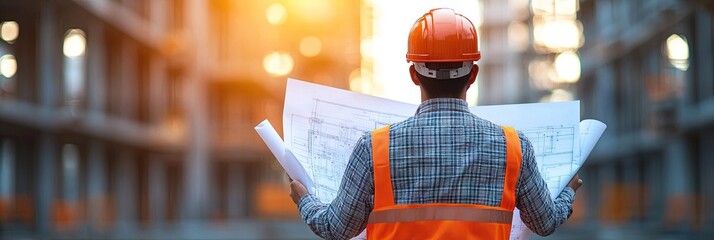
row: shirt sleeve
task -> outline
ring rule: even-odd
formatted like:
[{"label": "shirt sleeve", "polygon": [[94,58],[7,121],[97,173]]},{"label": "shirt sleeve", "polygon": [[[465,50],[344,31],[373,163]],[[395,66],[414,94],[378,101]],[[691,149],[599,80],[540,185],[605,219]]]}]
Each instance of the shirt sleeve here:
[{"label": "shirt sleeve", "polygon": [[368,134],[359,139],[351,155],[345,170],[336,198],[329,204],[323,204],[314,195],[307,195],[302,197],[298,203],[298,209],[304,222],[308,225],[315,234],[326,239],[348,239],[357,235],[366,227],[368,218],[373,208],[373,171],[371,165],[371,150]]},{"label": "shirt sleeve", "polygon": [[546,236],[551,234],[563,223],[567,220],[572,210],[572,204],[574,200],[575,194],[571,188],[567,187],[559,194],[555,200],[551,200],[551,196],[547,185],[545,181],[538,170],[533,148],[531,142],[519,131],[519,136],[521,143],[523,157],[522,164],[516,191],[517,198],[516,205],[520,212],[521,219],[526,226],[534,232],[541,236]]}]

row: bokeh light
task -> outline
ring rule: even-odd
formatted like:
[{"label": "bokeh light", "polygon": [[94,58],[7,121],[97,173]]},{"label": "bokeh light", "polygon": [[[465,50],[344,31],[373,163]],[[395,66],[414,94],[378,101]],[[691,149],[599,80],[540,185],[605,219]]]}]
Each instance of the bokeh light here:
[{"label": "bokeh light", "polygon": [[72,58],[76,57],[83,56],[86,50],[86,41],[85,34],[82,30],[78,29],[72,29],[67,32],[64,41],[63,48],[63,52],[66,57]]},{"label": "bokeh light", "polygon": [[19,34],[19,26],[17,22],[13,21],[5,21],[7,22],[3,22],[0,26],[0,37],[5,41],[9,43],[12,43],[18,38]]},{"label": "bokeh light", "polygon": [[9,78],[13,77],[16,73],[17,69],[17,63],[14,55],[8,54],[1,56],[0,59],[0,72],[4,77]]},{"label": "bokeh light", "polygon": [[279,25],[283,23],[287,20],[287,11],[285,7],[281,4],[279,3],[274,3],[270,5],[269,5],[267,9],[266,10],[266,15],[267,21],[271,24],[275,25]]},{"label": "bokeh light", "polygon": [[554,66],[557,74],[559,78],[558,80],[566,83],[572,83],[576,82],[580,79],[581,71],[581,64],[579,56],[573,52],[567,51],[557,55],[555,59]]},{"label": "bokeh light", "polygon": [[580,22],[573,20],[551,20],[547,21],[534,21],[534,43],[539,46],[544,46],[550,51],[558,51],[562,49],[576,49],[582,46],[583,41],[582,26]]},{"label": "bokeh light", "polygon": [[272,52],[264,57],[263,64],[265,70],[270,74],[276,76],[283,76],[289,74],[293,70],[294,62],[293,58],[289,54],[281,52]]},{"label": "bokeh light", "polygon": [[322,48],[322,44],[319,38],[313,36],[309,36],[302,39],[300,42],[299,50],[302,55],[308,57],[312,57],[316,56],[321,52]]},{"label": "bokeh light", "polygon": [[670,63],[676,68],[683,71],[687,70],[689,66],[689,47],[686,39],[678,34],[673,34],[667,38],[666,43],[666,54],[668,58]]}]

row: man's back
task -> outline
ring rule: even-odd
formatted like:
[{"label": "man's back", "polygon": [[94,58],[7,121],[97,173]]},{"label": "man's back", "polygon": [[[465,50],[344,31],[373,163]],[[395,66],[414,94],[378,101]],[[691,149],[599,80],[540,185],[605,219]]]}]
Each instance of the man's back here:
[{"label": "man's back", "polygon": [[[390,133],[390,160],[396,204],[433,203],[459,203],[495,206],[500,203],[505,174],[506,154],[506,141],[501,127],[470,113],[465,102],[457,99],[438,98],[425,101],[417,111],[416,115],[402,122],[392,125]],[[531,148],[526,151],[533,151],[529,144],[522,144],[522,149]]]},{"label": "man's back", "polygon": [[[499,126],[470,113],[464,100],[449,98],[435,98],[423,102],[414,117],[395,124],[390,129],[390,166],[395,204],[448,203],[461,203],[494,206],[500,204],[505,174],[506,150],[504,132]],[[317,235],[329,239],[355,236],[366,226],[368,218],[374,207],[374,178],[371,137],[367,133],[357,144],[348,164],[336,198],[329,206],[323,206],[313,195],[306,195],[299,200],[298,208],[304,220]],[[552,202],[545,182],[538,172],[532,146],[523,135],[519,134],[522,152],[522,162],[516,188],[516,206],[520,209],[523,222],[532,230],[540,235],[549,235],[568,218],[574,198],[574,191],[568,187]]]}]

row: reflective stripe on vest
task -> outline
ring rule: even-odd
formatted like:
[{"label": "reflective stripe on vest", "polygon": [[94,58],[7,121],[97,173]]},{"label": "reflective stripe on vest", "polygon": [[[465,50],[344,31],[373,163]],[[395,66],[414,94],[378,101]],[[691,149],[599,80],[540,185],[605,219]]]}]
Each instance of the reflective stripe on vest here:
[{"label": "reflective stripe on vest", "polygon": [[389,126],[372,131],[373,166],[375,187],[374,192],[374,208],[369,218],[367,229],[367,238],[372,239],[454,239],[508,239],[510,232],[513,211],[515,207],[515,190],[521,164],[521,153],[520,142],[516,131],[510,127],[502,127],[506,141],[506,164],[504,186],[499,206],[490,206],[470,204],[462,204],[440,203],[395,205],[393,193],[389,155]]},{"label": "reflective stripe on vest", "polygon": [[482,209],[460,206],[423,206],[425,207],[413,208],[389,209],[371,213],[368,223],[408,222],[420,221],[443,220],[477,222],[484,222],[503,223],[510,224],[512,221],[513,212],[495,209]]}]

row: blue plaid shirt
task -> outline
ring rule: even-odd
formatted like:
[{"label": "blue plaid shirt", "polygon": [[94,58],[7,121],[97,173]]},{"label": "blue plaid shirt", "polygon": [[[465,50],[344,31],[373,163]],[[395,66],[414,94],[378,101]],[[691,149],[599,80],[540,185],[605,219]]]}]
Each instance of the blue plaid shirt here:
[{"label": "blue plaid shirt", "polygon": [[[470,112],[465,101],[458,99],[439,98],[425,101],[419,106],[415,116],[391,126],[389,151],[394,198],[396,204],[459,203],[498,206],[500,202],[505,174],[505,137],[500,126],[476,116]],[[346,239],[356,236],[366,227],[368,218],[373,208],[374,185],[370,134],[365,134],[357,143],[347,165],[336,199],[328,205],[322,203],[312,195],[304,195],[298,203],[298,209],[303,219],[318,236],[328,239]],[[537,169],[533,148],[529,140],[519,131],[523,158],[516,191],[516,205],[521,211],[521,218],[528,227],[539,235],[549,235],[570,216],[575,192],[568,186],[553,202],[544,180]]]}]

